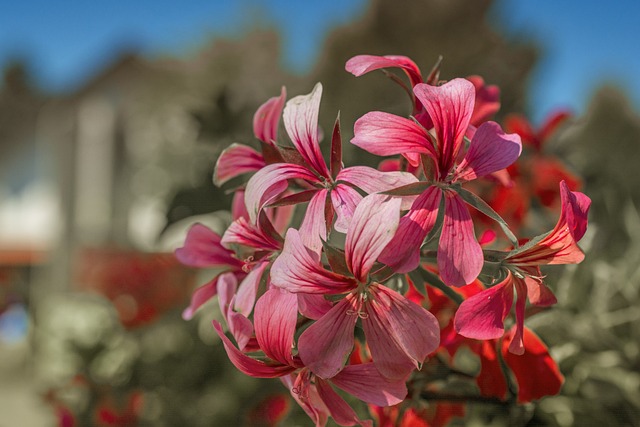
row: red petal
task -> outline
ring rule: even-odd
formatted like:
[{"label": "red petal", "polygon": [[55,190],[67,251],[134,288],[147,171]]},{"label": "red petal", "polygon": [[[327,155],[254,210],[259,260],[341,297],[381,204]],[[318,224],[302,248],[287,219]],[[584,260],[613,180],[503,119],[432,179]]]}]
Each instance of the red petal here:
[{"label": "red petal", "polygon": [[365,364],[349,365],[347,366],[335,376],[331,380],[332,383],[341,389],[365,402],[374,404],[380,406],[387,406],[394,405],[403,401],[407,395],[407,391],[406,384],[403,379],[399,380],[391,380],[381,375],[373,363],[363,363]]},{"label": "red petal", "polygon": [[297,299],[296,295],[279,289],[274,288],[267,291],[256,303],[254,319],[256,338],[261,348],[268,357],[283,364],[293,366],[292,352],[298,312]]},{"label": "red petal", "polygon": [[423,81],[419,68],[411,59],[405,56],[393,55],[380,56],[370,55],[358,55],[349,59],[344,67],[347,71],[358,77],[372,71],[384,68],[401,68],[407,73],[413,86]]},{"label": "red petal", "polygon": [[342,426],[352,426],[357,424],[368,427],[373,427],[372,421],[362,421],[345,400],[336,393],[327,382],[320,379],[316,379],[316,388],[320,397],[330,412],[332,417],[336,423]]}]

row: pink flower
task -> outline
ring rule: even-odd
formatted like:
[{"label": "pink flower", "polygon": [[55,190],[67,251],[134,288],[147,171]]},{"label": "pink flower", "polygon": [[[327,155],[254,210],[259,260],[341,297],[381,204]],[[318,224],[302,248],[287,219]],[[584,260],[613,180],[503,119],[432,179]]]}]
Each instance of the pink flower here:
[{"label": "pink flower", "polygon": [[552,231],[506,254],[501,263],[508,275],[502,282],[471,297],[463,302],[456,313],[455,322],[456,331],[465,337],[485,340],[500,338],[504,333],[504,320],[511,310],[515,289],[518,295],[515,306],[516,316],[516,327],[509,349],[511,353],[520,354],[524,353],[523,333],[525,305],[527,296],[532,304],[546,306],[554,304],[557,300],[543,282],[539,266],[549,264],[574,264],[582,261],[584,254],[577,244],[586,231],[590,199],[582,193],[570,191],[564,180],[560,185],[562,208],[560,218]]},{"label": "pink flower", "polygon": [[296,400],[318,426],[324,426],[329,415],[340,425],[349,426],[354,424],[371,425],[369,421],[362,421],[355,412],[332,388],[332,384],[366,402],[382,406],[394,405],[402,401],[408,392],[403,380],[390,380],[380,375],[372,363],[349,365],[331,379],[325,380],[314,375],[294,353],[294,338],[298,316],[297,296],[276,288],[271,288],[256,302],[254,315],[255,335],[258,345],[258,349],[264,353],[266,360],[255,359],[243,353],[225,336],[219,323],[214,321],[214,328],[222,340],[226,351],[233,364],[242,372],[250,376],[261,378],[269,378],[280,377]]},{"label": "pink flower", "polygon": [[473,83],[463,79],[455,79],[439,87],[422,84],[414,86],[415,95],[422,103],[433,122],[435,136],[414,121],[382,112],[368,113],[355,123],[355,135],[351,142],[372,153],[382,155],[404,154],[410,161],[418,161],[423,167],[429,186],[414,202],[409,211],[402,219],[396,236],[382,254],[380,260],[391,266],[398,272],[407,272],[417,268],[420,257],[420,248],[424,239],[435,225],[441,203],[444,198],[444,222],[440,238],[437,262],[440,272],[445,283],[456,287],[471,283],[478,276],[483,264],[482,250],[475,237],[472,220],[464,201],[456,190],[462,183],[500,171],[515,161],[521,152],[520,137],[515,134],[505,134],[496,122],[485,122],[474,132],[467,151],[461,161],[465,135],[469,128],[473,111],[475,91]]},{"label": "pink flower", "polygon": [[320,378],[332,378],[343,369],[344,362],[354,345],[354,330],[356,323],[360,320],[376,367],[384,377],[397,379],[404,378],[415,368],[420,366],[428,354],[437,348],[439,341],[439,326],[434,316],[426,310],[393,290],[382,285],[369,277],[375,262],[382,250],[392,238],[398,226],[400,200],[377,194],[366,196],[356,209],[346,237],[344,264],[348,272],[338,273],[325,269],[321,264],[318,254],[305,247],[298,231],[292,228],[287,232],[284,249],[271,268],[272,284],[294,293],[326,295],[344,295],[330,310],[303,332],[299,339],[299,354],[305,365]]},{"label": "pink flower", "polygon": [[[309,95],[297,96],[287,102],[283,115],[285,127],[296,150],[288,150],[285,155],[292,160],[288,163],[273,163],[259,170],[248,182],[245,195],[245,200],[251,222],[255,224],[260,213],[264,207],[274,203],[287,204],[309,202],[300,231],[306,246],[316,251],[320,250],[322,240],[326,240],[327,230],[333,222],[333,215],[337,214],[335,229],[342,232],[346,231],[356,206],[362,198],[357,188],[367,193],[393,189],[416,181],[415,177],[410,174],[402,172],[392,172],[384,173],[368,167],[360,166],[343,169],[341,158],[341,143],[338,125],[334,130],[332,140],[331,161],[329,170],[320,150],[317,125],[322,86],[318,83]],[[284,198],[280,195],[288,188],[289,181],[303,182],[305,190]]]}]

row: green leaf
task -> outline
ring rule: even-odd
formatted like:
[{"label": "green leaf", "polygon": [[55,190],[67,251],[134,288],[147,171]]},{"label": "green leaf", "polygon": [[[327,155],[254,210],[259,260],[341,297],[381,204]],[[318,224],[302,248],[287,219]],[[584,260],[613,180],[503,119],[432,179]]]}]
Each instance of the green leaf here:
[{"label": "green leaf", "polygon": [[459,186],[452,186],[451,188],[458,193],[465,202],[484,214],[498,223],[507,237],[516,249],[518,246],[518,241],[516,237],[509,228],[505,220],[496,212],[482,199],[473,193]]},{"label": "green leaf", "polygon": [[380,194],[395,196],[411,196],[418,195],[425,191],[431,184],[427,182],[421,181],[401,186],[391,190],[383,192]]}]

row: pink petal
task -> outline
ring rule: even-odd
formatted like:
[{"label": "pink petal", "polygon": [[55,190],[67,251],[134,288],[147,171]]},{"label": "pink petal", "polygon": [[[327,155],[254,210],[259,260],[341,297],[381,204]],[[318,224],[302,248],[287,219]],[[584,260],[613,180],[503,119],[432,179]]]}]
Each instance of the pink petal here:
[{"label": "pink petal", "polygon": [[504,333],[504,320],[510,312],[513,301],[513,286],[512,277],[510,274],[504,281],[467,299],[461,304],[456,313],[454,321],[454,327],[458,333],[468,338],[484,340],[500,338]]},{"label": "pink petal", "polygon": [[322,92],[322,85],[318,82],[311,93],[307,95],[301,95],[293,98],[288,101],[285,107],[283,116],[285,127],[293,143],[297,150],[308,164],[320,175],[329,179],[330,175],[320,149],[318,137],[318,116],[319,108]]},{"label": "pink petal", "polygon": [[520,154],[522,148],[519,134],[505,134],[498,123],[492,122],[484,122],[477,130],[470,144],[469,149],[455,174],[453,181],[469,181],[501,170],[509,166],[516,161]]},{"label": "pink petal", "polygon": [[325,270],[320,263],[317,253],[312,252],[304,246],[299,232],[294,229],[289,229],[286,236],[284,247],[281,253],[272,265],[270,274],[272,284],[292,292],[297,292],[319,294],[337,294],[349,292],[358,285],[353,279]]},{"label": "pink petal", "polygon": [[[436,158],[435,150],[425,130],[412,120],[384,112],[374,111],[366,114],[355,122],[354,129],[354,137],[351,143],[375,155],[384,156],[415,154],[426,154]],[[407,160],[414,160],[413,156]],[[413,167],[418,165],[412,163]]]},{"label": "pink petal", "polygon": [[320,397],[330,412],[332,417],[336,423],[342,426],[352,426],[357,424],[368,427],[373,427],[372,421],[362,421],[346,401],[335,392],[327,382],[320,379],[316,379],[316,388]]},{"label": "pink petal", "polygon": [[243,262],[233,257],[233,253],[225,248],[221,244],[221,237],[216,233],[204,225],[197,223],[190,228],[187,234],[183,247],[176,249],[175,254],[178,260],[182,263],[189,266],[198,268],[225,267],[238,268],[242,267]]},{"label": "pink petal", "polygon": [[355,211],[346,237],[345,250],[346,260],[350,270],[359,281],[366,282],[367,276],[374,263],[384,248],[392,239],[398,227],[400,206],[401,200],[378,194],[371,194],[361,201]]},{"label": "pink petal", "polygon": [[565,181],[561,181],[560,186],[562,205],[561,219],[563,219],[573,238],[577,242],[583,237],[587,229],[588,213],[590,207],[591,201],[589,197],[582,193],[577,191],[571,191]]},{"label": "pink petal", "polygon": [[330,412],[323,401],[318,394],[316,387],[310,383],[308,370],[303,369],[299,371],[294,380],[294,374],[281,377],[280,379],[285,386],[291,391],[291,394],[294,399],[311,419],[315,423],[315,427],[325,427],[329,418]]},{"label": "pink petal", "polygon": [[277,139],[278,128],[280,117],[286,98],[286,90],[283,85],[280,96],[271,98],[259,107],[253,118],[253,130],[256,138],[264,142],[272,145]]},{"label": "pink petal", "polygon": [[406,72],[410,79],[412,86],[423,82],[420,70],[416,64],[409,58],[405,56],[393,55],[380,56],[368,55],[358,55],[349,59],[344,67],[347,71],[358,77],[372,71],[384,68],[401,68]]},{"label": "pink petal", "polygon": [[413,270],[418,266],[420,259],[420,248],[426,236],[435,224],[442,195],[442,191],[438,188],[434,186],[428,188],[416,199],[408,213],[400,219],[399,225],[396,234],[390,242],[384,249],[379,258],[381,262],[390,266],[398,273],[405,273]]},{"label": "pink petal", "polygon": [[453,166],[463,145],[463,138],[470,123],[474,105],[475,89],[472,83],[464,79],[458,78],[452,80],[441,86],[432,86],[425,84],[419,84],[414,87],[414,92],[416,96],[422,103],[433,121],[437,136],[439,152],[439,169],[440,177],[444,179]]},{"label": "pink petal", "polygon": [[298,343],[299,354],[304,364],[315,374],[322,378],[330,378],[334,376],[343,368],[344,364],[354,345],[354,329],[358,317],[357,313],[356,298],[353,294],[349,294],[334,306],[330,311],[304,331],[299,338]]},{"label": "pink petal", "polygon": [[334,385],[365,402],[384,407],[394,405],[403,401],[407,395],[407,388],[404,380],[391,380],[381,375],[373,363],[363,363],[365,364],[351,365],[347,366],[330,380]]},{"label": "pink petal", "polygon": [[331,199],[333,207],[337,215],[336,221],[334,225],[335,230],[342,233],[346,233],[356,208],[356,207],[363,198],[358,191],[347,185],[339,184],[331,191]]},{"label": "pink petal", "polygon": [[325,299],[323,295],[315,294],[311,294],[297,293],[299,311],[303,316],[313,320],[318,320],[328,312],[333,306],[331,302]]},{"label": "pink petal", "polygon": [[282,244],[261,230],[256,226],[248,222],[248,220],[241,217],[233,222],[227,229],[221,239],[221,244],[225,247],[230,249],[232,244],[236,244],[255,249],[269,251],[275,251],[280,250]]},{"label": "pink petal", "polygon": [[194,291],[192,295],[191,300],[189,307],[184,310],[182,314],[183,319],[190,320],[194,315],[197,309],[208,301],[216,295],[217,295],[217,284],[220,276],[216,276],[213,280],[198,288]]},{"label": "pink petal", "polygon": [[325,209],[328,193],[327,189],[321,189],[315,194],[309,202],[303,221],[299,228],[299,232],[304,245],[316,253],[320,253],[322,246],[322,241],[327,241],[327,226],[325,218]]},{"label": "pink petal", "polygon": [[[379,359],[380,347],[385,345],[387,341],[392,340],[396,345],[390,346],[381,353],[386,356],[393,349],[399,348],[402,354],[397,355],[396,359],[400,360],[404,359],[403,355],[409,358],[414,366],[419,368],[429,354],[438,348],[440,337],[440,329],[437,319],[427,310],[387,287],[375,285],[370,287],[372,298],[365,303],[365,311],[369,316],[362,321],[364,329],[374,362],[382,374],[390,378],[400,378],[394,366],[390,366],[386,357]],[[389,337],[382,340],[379,339],[386,332]],[[378,329],[384,325],[383,329]]]},{"label": "pink petal", "polygon": [[237,289],[238,281],[236,276],[232,273],[224,273],[219,276],[217,287],[218,293],[218,301],[220,308],[221,312],[225,318],[232,300],[235,295]]},{"label": "pink petal", "polygon": [[294,366],[292,355],[298,312],[297,299],[296,295],[274,288],[267,291],[256,303],[254,319],[256,338],[261,348],[268,357],[286,365]]},{"label": "pink petal", "polygon": [[213,177],[213,181],[216,186],[220,186],[231,179],[243,174],[256,171],[265,166],[265,163],[262,155],[252,148],[245,145],[234,143],[223,151],[218,158]]},{"label": "pink petal", "polygon": [[471,124],[477,126],[489,119],[500,109],[500,89],[494,85],[486,85],[482,77],[473,75],[466,78],[474,85],[476,92],[474,110],[471,119]]},{"label": "pink petal", "polygon": [[269,265],[269,261],[262,261],[256,265],[242,281],[238,288],[234,309],[239,312],[248,317],[253,309],[255,302],[258,288],[265,270]]},{"label": "pink petal", "polygon": [[256,224],[259,212],[263,209],[263,207],[272,201],[287,188],[288,184],[287,180],[296,178],[306,180],[312,182],[318,182],[317,177],[310,171],[307,168],[297,165],[285,163],[276,163],[268,165],[257,172],[252,177],[248,182],[245,192],[245,202],[249,215],[252,224]]},{"label": "pink petal", "polygon": [[244,198],[245,198],[244,193],[244,189],[240,189],[235,192],[233,197],[231,209],[232,217],[235,220],[242,218],[248,221],[249,219],[248,211],[247,211]]},{"label": "pink petal", "polygon": [[219,322],[214,320],[213,325],[216,332],[222,340],[226,351],[229,358],[236,368],[247,375],[259,378],[271,378],[283,376],[295,370],[295,367],[278,364],[276,365],[269,365],[264,362],[254,359],[240,352],[225,335]]},{"label": "pink petal", "polygon": [[514,277],[514,282],[517,293],[517,298],[515,306],[516,318],[515,331],[509,347],[509,352],[517,355],[521,355],[524,353],[525,349],[523,338],[524,330],[524,320],[526,303],[527,291],[526,286],[523,280]]},{"label": "pink petal", "polygon": [[475,237],[473,223],[468,210],[462,199],[456,194],[452,192],[446,192],[444,222],[438,249],[437,260],[440,273],[443,280],[449,286],[461,286],[469,284],[475,280],[483,267],[484,261],[482,249]]},{"label": "pink petal", "polygon": [[[240,350],[242,351],[246,351],[254,332],[254,328],[252,322],[246,317],[243,314],[235,312],[229,308],[226,317],[227,323],[230,331],[237,343]],[[230,304],[233,305],[235,300],[235,295]]]},{"label": "pink petal", "polygon": [[[388,191],[413,183],[418,182],[418,180],[412,173],[395,171],[393,172],[382,172],[366,166],[354,166],[342,170],[336,180],[347,182],[359,188],[369,194]],[[402,197],[403,203],[402,209],[409,209],[416,197]]]}]

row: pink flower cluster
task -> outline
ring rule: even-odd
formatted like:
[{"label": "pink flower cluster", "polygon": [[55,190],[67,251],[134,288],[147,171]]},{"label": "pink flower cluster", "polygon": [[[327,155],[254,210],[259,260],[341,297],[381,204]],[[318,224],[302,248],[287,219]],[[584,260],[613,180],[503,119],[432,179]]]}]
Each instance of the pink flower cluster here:
[{"label": "pink flower cluster", "polygon": [[[585,257],[577,244],[586,231],[590,200],[582,193],[570,191],[564,182],[559,183],[562,211],[554,229],[521,245],[500,216],[464,184],[486,177],[497,186],[513,186],[507,170],[521,154],[521,136],[505,133],[499,124],[488,119],[499,109],[499,90],[476,76],[439,83],[437,67],[425,81],[418,67],[406,56],[360,56],[348,60],[346,70],[357,76],[382,68],[398,68],[409,76],[412,116],[408,118],[374,110],[356,121],[351,143],[373,154],[387,157],[377,169],[366,166],[344,167],[339,119],[331,134],[329,164],[322,154],[317,120],[323,87],[318,83],[310,94],[287,99],[285,90],[261,106],[254,116],[253,131],[261,146],[260,152],[238,143],[227,148],[218,159],[214,180],[218,185],[251,174],[250,179],[236,190],[232,212],[235,220],[222,236],[201,225],[194,225],[176,255],[183,264],[200,268],[217,268],[221,273],[195,291],[184,317],[189,319],[199,307],[216,295],[227,327],[216,321],[212,322],[232,362],[241,372],[254,377],[280,379],[317,426],[324,426],[330,416],[340,425],[372,425],[370,420],[362,420],[334,387],[376,407],[397,405],[408,397],[407,381],[438,351],[453,355],[463,343],[481,356],[501,354],[500,347],[517,356],[534,347],[542,365],[551,360],[542,342],[524,327],[526,301],[543,307],[555,303],[555,298],[543,281],[541,265],[578,263]],[[497,248],[484,248],[477,238],[469,207],[498,222],[508,240],[498,240]],[[554,364],[547,374],[557,380],[545,390],[521,388],[522,396],[538,397],[558,392],[561,376]],[[457,311],[453,318],[444,317],[446,294],[460,299],[448,301]],[[278,135],[281,116],[290,144]],[[493,353],[473,339],[491,343]],[[509,320],[515,296],[515,322]],[[505,334],[505,322],[512,322],[514,328]]]}]

